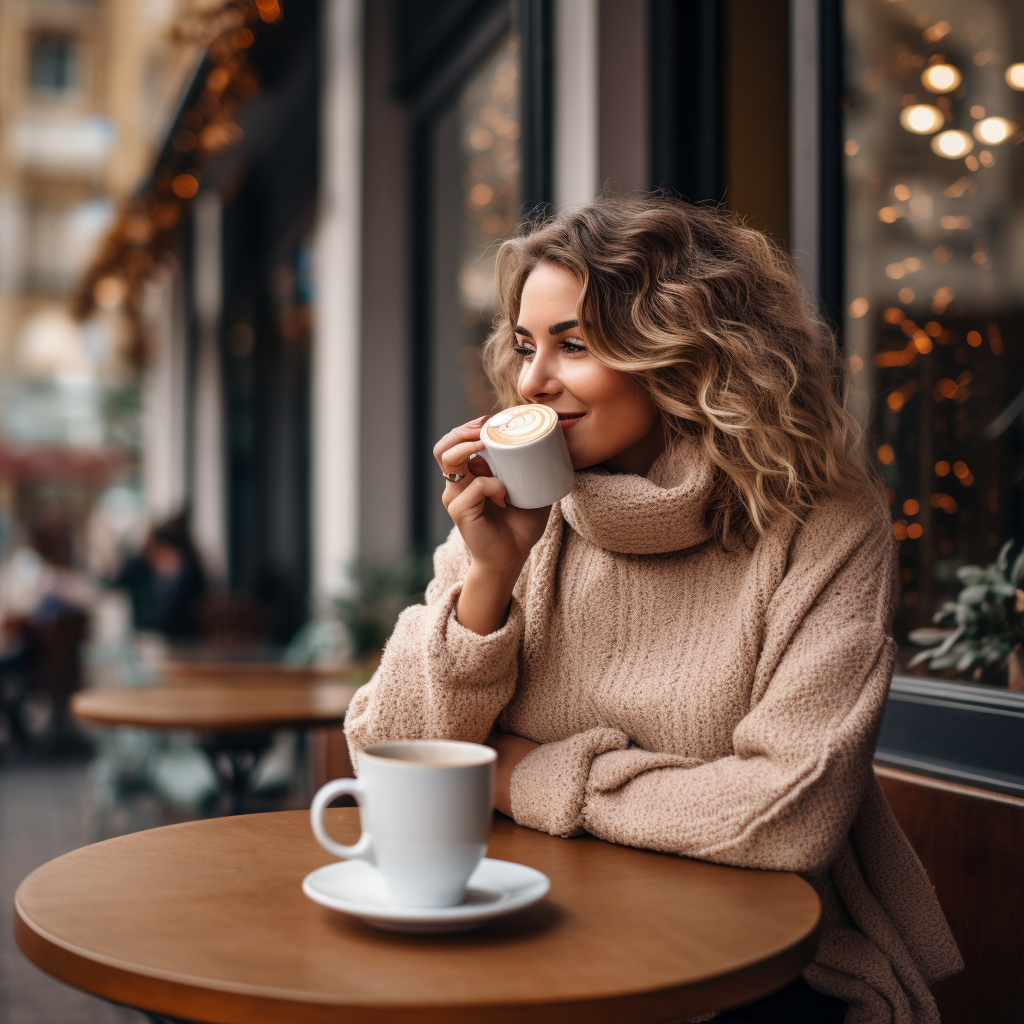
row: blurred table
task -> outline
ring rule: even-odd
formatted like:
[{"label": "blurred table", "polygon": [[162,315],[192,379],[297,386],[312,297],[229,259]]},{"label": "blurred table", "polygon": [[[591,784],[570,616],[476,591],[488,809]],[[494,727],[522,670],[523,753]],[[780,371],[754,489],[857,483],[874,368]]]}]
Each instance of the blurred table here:
[{"label": "blurred table", "polygon": [[276,684],[235,682],[231,683],[173,686],[96,688],[79,692],[72,697],[71,710],[79,721],[108,726],[129,726],[166,730],[191,730],[215,735],[203,745],[219,773],[222,756],[229,765],[227,784],[231,797],[231,814],[240,813],[257,752],[270,732],[280,729],[304,729],[340,725],[357,686],[342,682]]},{"label": "blurred table", "polygon": [[288,685],[294,683],[315,683],[345,680],[348,676],[353,674],[351,669],[328,669],[306,666],[292,667],[276,662],[233,663],[166,661],[161,670],[163,681],[170,685],[252,684]]},{"label": "blurred table", "polygon": [[[576,1021],[653,1024],[748,1002],[796,978],[815,953],[821,906],[812,888],[795,874],[737,869],[612,845],[590,837],[566,840],[522,828],[504,818],[496,820],[487,854],[536,867],[551,878],[551,894],[536,906],[468,932],[436,936],[382,932],[309,901],[299,888],[304,875],[332,860],[314,840],[306,811],[292,811],[199,821],[128,835],[74,851],[37,869],[20,885],[15,898],[15,937],[23,953],[39,967],[65,982],[106,999],[170,1017],[238,1024],[372,1024],[514,1024]],[[341,841],[354,842],[359,832],[358,810],[343,808],[327,811],[328,826]]]}]

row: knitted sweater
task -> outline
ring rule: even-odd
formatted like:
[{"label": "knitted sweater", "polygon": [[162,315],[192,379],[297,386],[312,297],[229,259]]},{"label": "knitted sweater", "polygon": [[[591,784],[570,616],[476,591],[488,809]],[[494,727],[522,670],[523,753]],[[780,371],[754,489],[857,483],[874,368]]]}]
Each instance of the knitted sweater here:
[{"label": "knitted sweater", "polygon": [[646,477],[581,471],[573,493],[553,508],[546,529],[519,577],[506,623],[491,635],[479,636],[460,625],[454,612],[470,557],[456,530],[438,550],[425,602],[402,613],[374,679],[356,694],[345,727],[353,751],[387,739],[446,738],[483,742],[494,726],[540,743],[513,772],[510,802],[517,823],[566,838],[586,831],[609,841],[737,866],[801,872],[819,894],[824,912],[821,949],[803,975],[814,988],[850,1002],[845,1024],[931,1024],[939,1019],[928,985],[962,967],[959,953],[923,868],[897,825],[870,766],[895,658],[891,627],[898,591],[895,544],[887,510],[874,495],[824,499],[801,523],[779,521],[751,547],[717,551],[704,522],[713,469],[693,443],[683,441],[662,455]]}]

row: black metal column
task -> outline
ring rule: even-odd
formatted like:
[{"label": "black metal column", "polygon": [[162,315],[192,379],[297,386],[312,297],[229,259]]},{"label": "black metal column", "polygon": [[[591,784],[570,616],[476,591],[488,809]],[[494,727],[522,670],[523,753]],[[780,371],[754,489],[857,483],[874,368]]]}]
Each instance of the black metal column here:
[{"label": "black metal column", "polygon": [[724,190],[723,141],[723,9],[718,0],[651,0],[651,187],[669,189],[694,202],[722,200]]}]

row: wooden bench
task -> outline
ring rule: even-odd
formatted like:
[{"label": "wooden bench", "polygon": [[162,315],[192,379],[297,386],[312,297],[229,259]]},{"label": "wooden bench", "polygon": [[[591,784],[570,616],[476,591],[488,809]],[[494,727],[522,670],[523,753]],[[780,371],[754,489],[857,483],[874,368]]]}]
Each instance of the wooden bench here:
[{"label": "wooden bench", "polygon": [[960,948],[966,966],[962,972],[937,984],[934,990],[943,1024],[997,1024],[1024,1021],[1024,799],[990,792],[876,765],[876,773],[896,818],[926,868]]}]

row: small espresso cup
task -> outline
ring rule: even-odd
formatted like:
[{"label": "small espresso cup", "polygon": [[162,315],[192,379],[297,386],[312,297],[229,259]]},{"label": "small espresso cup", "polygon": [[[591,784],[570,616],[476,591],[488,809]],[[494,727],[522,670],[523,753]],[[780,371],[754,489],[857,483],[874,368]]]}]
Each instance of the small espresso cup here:
[{"label": "small espresso cup", "polygon": [[546,506],[566,496],[574,487],[575,475],[557,413],[549,407],[537,403],[509,408],[492,416],[482,425],[480,437],[490,469],[505,487],[510,503],[520,508],[528,509]]},{"label": "small espresso cup", "polygon": [[[335,779],[318,790],[311,805],[311,824],[317,839],[328,851],[344,859],[361,859],[377,867],[395,904],[413,907],[448,907],[463,902],[468,880],[485,854],[492,815],[496,751],[490,747],[462,741],[416,740],[373,744],[358,755],[359,779]],[[359,805],[363,832],[357,843],[349,847],[333,841],[324,830],[323,815],[328,804],[340,795],[352,795]]]}]

